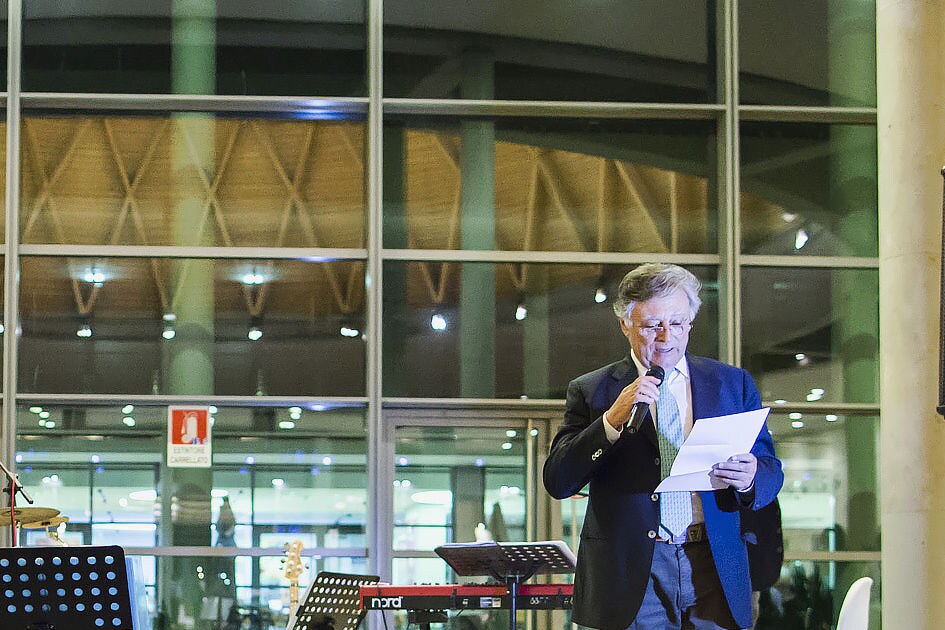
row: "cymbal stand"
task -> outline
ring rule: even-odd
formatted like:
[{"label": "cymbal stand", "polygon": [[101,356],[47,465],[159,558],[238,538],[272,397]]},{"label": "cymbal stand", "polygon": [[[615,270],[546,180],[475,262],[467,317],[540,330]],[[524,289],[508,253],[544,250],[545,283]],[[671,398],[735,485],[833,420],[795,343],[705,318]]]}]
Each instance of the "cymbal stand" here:
[{"label": "cymbal stand", "polygon": [[11,533],[11,542],[13,547],[17,547],[17,533],[15,511],[16,495],[18,491],[26,501],[30,504],[34,502],[19,481],[17,475],[13,473],[3,465],[2,461],[0,461],[0,468],[7,478],[9,482],[3,492],[9,494],[10,521]]}]

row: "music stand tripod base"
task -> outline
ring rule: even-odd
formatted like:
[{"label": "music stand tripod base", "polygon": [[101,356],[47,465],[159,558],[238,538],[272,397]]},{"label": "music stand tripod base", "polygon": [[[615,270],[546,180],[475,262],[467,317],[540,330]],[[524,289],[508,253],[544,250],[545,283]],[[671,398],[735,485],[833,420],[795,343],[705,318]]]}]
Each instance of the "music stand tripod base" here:
[{"label": "music stand tripod base", "polygon": [[488,542],[484,543],[455,543],[439,546],[434,551],[449,564],[458,576],[489,576],[507,585],[510,592],[510,630],[516,630],[518,585],[539,573],[563,574],[575,572],[576,558],[573,553],[563,541],[544,541],[537,542],[503,543]]}]

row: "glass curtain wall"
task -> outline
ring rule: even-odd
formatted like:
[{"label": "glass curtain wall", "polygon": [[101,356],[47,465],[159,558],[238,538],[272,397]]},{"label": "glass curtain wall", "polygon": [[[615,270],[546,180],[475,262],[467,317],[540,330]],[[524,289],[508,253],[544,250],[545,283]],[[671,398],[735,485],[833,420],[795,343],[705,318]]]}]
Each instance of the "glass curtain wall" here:
[{"label": "glass curtain wall", "polygon": [[[601,3],[383,0],[253,3],[172,0],[144,3],[2,1],[4,25],[5,142],[3,321],[4,370],[0,460],[15,466],[38,505],[61,511],[54,525],[21,530],[25,544],[121,544],[137,562],[150,620],[159,628],[285,627],[294,585],[304,589],[319,570],[377,574],[396,583],[456,581],[432,551],[437,544],[488,535],[507,540],[562,538],[576,549],[585,505],[581,497],[552,502],[540,488],[540,465],[560,418],[568,381],[627,353],[609,304],[621,276],[634,266],[652,260],[683,264],[703,281],[703,307],[692,333],[691,351],[746,367],[758,382],[787,478],[781,496],[786,560],[778,583],[761,597],[759,628],[833,624],[849,583],[863,574],[879,579],[878,471],[878,273],[876,216],[875,7],[872,2],[752,3],[745,0],[628,0]],[[185,437],[210,460],[181,466],[168,445]],[[176,407],[191,409],[209,428],[198,436],[171,420]],[[530,616],[536,627],[563,627],[566,613]],[[508,616],[484,615],[476,625],[504,628]],[[873,591],[876,628],[881,585]]]}]

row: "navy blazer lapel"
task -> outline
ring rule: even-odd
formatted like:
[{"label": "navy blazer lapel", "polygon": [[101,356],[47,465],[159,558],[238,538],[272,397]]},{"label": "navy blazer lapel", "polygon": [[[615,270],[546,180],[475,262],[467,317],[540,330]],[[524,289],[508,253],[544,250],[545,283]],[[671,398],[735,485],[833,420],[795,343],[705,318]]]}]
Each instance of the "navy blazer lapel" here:
[{"label": "navy blazer lapel", "polygon": [[720,400],[721,382],[718,371],[701,358],[686,354],[690,373],[690,385],[692,397],[692,416],[694,422],[700,418],[713,417],[721,415]]},{"label": "navy blazer lapel", "polygon": [[[628,357],[616,364],[607,377],[604,378],[598,387],[593,398],[592,406],[601,414],[608,409],[623,389],[639,376],[635,363]],[[648,410],[640,431],[658,449],[658,438],[655,425]],[[630,434],[625,432],[621,437]]]},{"label": "navy blazer lapel", "polygon": [[628,357],[621,361],[617,362],[597,387],[592,400],[592,406],[597,414],[601,414],[611,406],[622,390],[626,386],[636,378],[637,373],[635,366]]}]

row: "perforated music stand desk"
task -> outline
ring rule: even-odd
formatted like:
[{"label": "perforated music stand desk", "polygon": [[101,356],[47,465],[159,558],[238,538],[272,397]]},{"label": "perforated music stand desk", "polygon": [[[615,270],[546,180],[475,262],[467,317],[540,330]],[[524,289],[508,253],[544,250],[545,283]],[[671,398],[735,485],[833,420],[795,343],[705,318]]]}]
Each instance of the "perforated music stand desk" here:
[{"label": "perforated music stand desk", "polygon": [[306,590],[306,594],[292,622],[288,626],[289,630],[356,630],[367,611],[360,608],[360,585],[365,584],[377,584],[380,580],[379,576],[323,572],[319,573]]},{"label": "perforated music stand desk", "polygon": [[73,547],[0,547],[0,616],[4,630],[134,630],[134,616],[124,552],[120,546],[77,546]]},{"label": "perforated music stand desk", "polygon": [[494,542],[470,543],[455,543],[439,546],[434,551],[449,564],[458,576],[489,576],[507,585],[510,592],[510,630],[516,630],[517,597],[519,584],[540,573],[563,574],[573,573],[576,567],[576,558],[573,553],[563,541],[543,541],[539,542],[498,543]]}]

